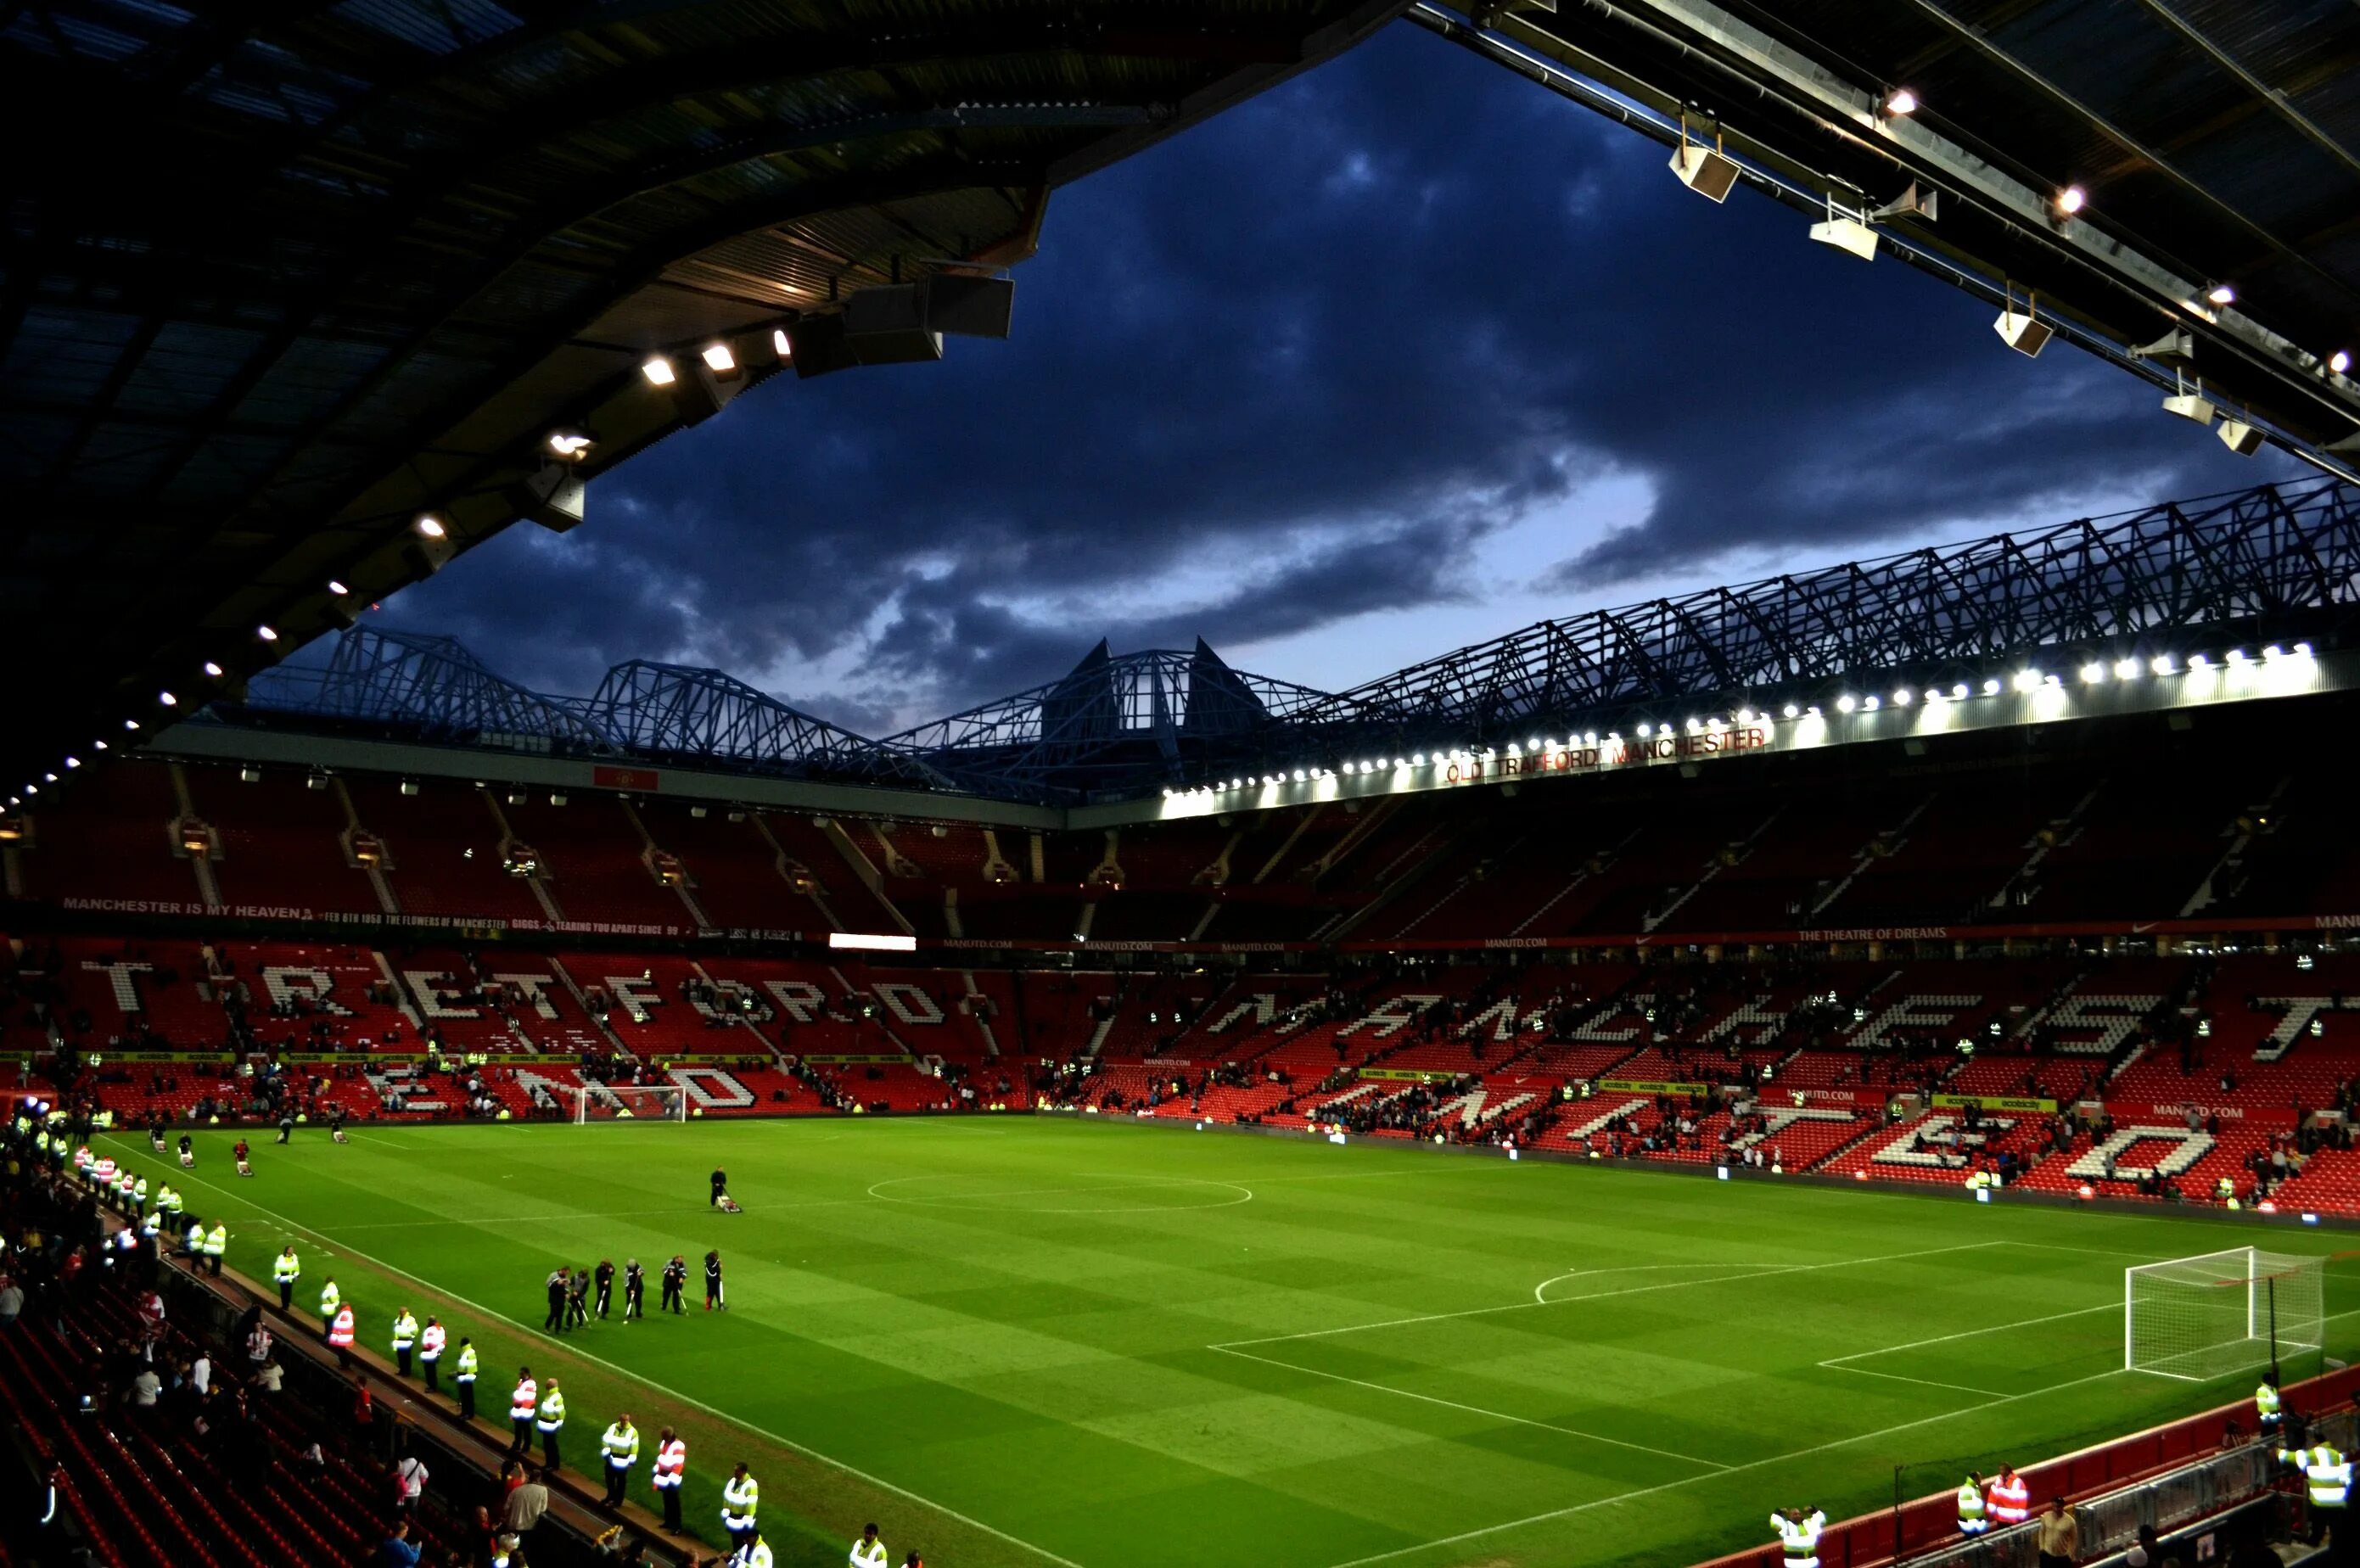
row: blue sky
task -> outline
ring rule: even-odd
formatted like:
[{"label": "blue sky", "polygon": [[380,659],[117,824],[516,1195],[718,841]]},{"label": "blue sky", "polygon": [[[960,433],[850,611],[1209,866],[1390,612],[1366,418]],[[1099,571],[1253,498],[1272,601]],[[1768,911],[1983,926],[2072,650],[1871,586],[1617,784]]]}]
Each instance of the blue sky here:
[{"label": "blue sky", "polygon": [[1745,192],[1717,207],[1677,183],[1657,147],[1419,31],[1396,26],[1351,55],[1054,196],[1038,256],[1020,267],[1012,341],[954,341],[945,362],[774,381],[595,484],[588,523],[563,538],[519,526],[384,609],[393,623],[458,635],[497,669],[547,690],[588,691],[606,665],[637,656],[720,666],[806,709],[876,735],[1056,676],[1105,636],[1118,651],[1207,639],[1238,667],[1333,690],[1548,616],[1766,573],[2255,484],[2289,472],[2276,455],[2241,461],[2190,424],[2159,417],[2152,389],[2060,346],[2035,362],[2005,351],[1983,307],[1890,258],[1868,264],[1805,239],[1805,219]]}]

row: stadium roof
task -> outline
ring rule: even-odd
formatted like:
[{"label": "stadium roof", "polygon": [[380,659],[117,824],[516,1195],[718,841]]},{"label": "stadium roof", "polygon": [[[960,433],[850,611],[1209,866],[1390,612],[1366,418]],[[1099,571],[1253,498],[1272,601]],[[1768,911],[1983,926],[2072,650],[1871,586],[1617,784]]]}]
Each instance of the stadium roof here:
[{"label": "stadium roof", "polygon": [[[1005,267],[1030,254],[1051,191],[1340,50],[1397,13],[1402,0],[1157,0],[1076,6],[1063,0],[841,0],[824,5],[755,0],[355,0],[192,6],[116,0],[34,0],[0,16],[0,125],[12,154],[0,286],[0,474],[12,510],[0,607],[21,651],[52,656],[18,689],[7,742],[33,762],[158,713],[158,691],[190,691],[208,660],[236,677],[525,516],[562,529],[580,517],[578,481],[682,428],[782,367],[772,332],[786,328],[800,373],[940,354],[940,332],[1005,335]],[[700,354],[727,343],[735,368],[709,370]],[[669,387],[640,372],[657,354],[672,359]]]},{"label": "stadium roof", "polygon": [[[2166,387],[2201,377],[2209,401],[2349,479],[2360,459],[2360,383],[2330,368],[2339,350],[2360,361],[2360,10],[2346,0],[1655,0],[1470,5],[1485,21],[1421,0],[1409,18],[1661,141],[1721,147],[1740,164],[1737,178],[1840,228],[1830,234],[1925,267],[2021,317],[2034,294],[2044,323]],[[1907,344],[1852,344],[1890,357],[1906,375]],[[2084,203],[2069,214],[2060,198],[2071,190]]]},{"label": "stadium roof", "polygon": [[1118,800],[1237,780],[1272,782],[1367,757],[1513,746],[1519,739],[1824,701],[1879,679],[1944,687],[2016,675],[2027,661],[2146,665],[2236,641],[2305,640],[2322,654],[2353,647],[2360,606],[2360,489],[2319,480],[2198,500],[1577,615],[1448,653],[1336,695],[1232,670],[1209,648],[1112,656],[1103,641],[1062,678],[878,742],[814,718],[720,672],[638,662],[616,668],[590,698],[535,694],[491,672],[453,640],[363,627],[347,632],[325,667],[289,665],[255,677],[244,704],[220,704],[214,722],[277,729],[321,729],[508,753],[701,768],[1052,805]]}]

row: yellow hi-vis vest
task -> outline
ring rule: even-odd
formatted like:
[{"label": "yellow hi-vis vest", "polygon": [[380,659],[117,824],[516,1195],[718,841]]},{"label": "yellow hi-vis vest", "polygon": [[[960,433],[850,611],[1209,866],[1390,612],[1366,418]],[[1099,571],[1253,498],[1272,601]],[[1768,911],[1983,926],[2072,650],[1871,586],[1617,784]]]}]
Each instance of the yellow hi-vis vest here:
[{"label": "yellow hi-vis vest", "polygon": [[319,1312],[323,1318],[333,1316],[341,1304],[342,1300],[339,1289],[332,1279],[324,1284],[319,1298]]},{"label": "yellow hi-vis vest", "polygon": [[857,1540],[852,1544],[848,1555],[848,1568],[886,1568],[890,1555],[881,1541],[870,1541]]},{"label": "yellow hi-vis vest", "polygon": [[733,1477],[725,1482],[722,1491],[723,1504],[721,1514],[726,1529],[741,1531],[751,1527],[759,1508],[759,1483],[749,1475],[741,1482]]},{"label": "yellow hi-vis vest", "polygon": [[2258,1414],[2265,1422],[2274,1422],[2279,1418],[2281,1408],[2281,1393],[2277,1388],[2266,1382],[2259,1386],[2254,1397]]},{"label": "yellow hi-vis vest", "polygon": [[2302,1450],[2278,1450],[2278,1460],[2303,1469],[2311,1507],[2324,1508],[2343,1508],[2346,1503],[2352,1481],[2352,1465],[2332,1444],[2322,1443]]},{"label": "yellow hi-vis vest", "polygon": [[609,1467],[617,1469],[626,1469],[635,1463],[639,1454],[639,1441],[636,1429],[618,1423],[610,1424],[603,1435],[602,1444]]},{"label": "yellow hi-vis vest", "polygon": [[1963,1534],[1982,1534],[1988,1527],[1984,1495],[1980,1486],[1970,1479],[1960,1487],[1957,1496],[1959,1528]]},{"label": "yellow hi-vis vest", "polygon": [[552,1433],[563,1427],[565,1417],[564,1401],[561,1391],[552,1386],[541,1399],[537,1422],[538,1429],[546,1433]]},{"label": "yellow hi-vis vest", "polygon": [[418,1333],[417,1319],[405,1310],[395,1318],[392,1327],[392,1345],[397,1352],[410,1347],[414,1345]]},{"label": "yellow hi-vis vest", "polygon": [[206,1236],[203,1247],[204,1254],[209,1257],[217,1258],[225,1256],[228,1236],[225,1225],[216,1224]]},{"label": "yellow hi-vis vest", "polygon": [[773,1555],[768,1545],[758,1538],[745,1549],[740,1559],[732,1560],[743,1562],[744,1568],[773,1568]]},{"label": "yellow hi-vis vest", "polygon": [[274,1260],[273,1270],[274,1280],[281,1283],[291,1284],[300,1277],[300,1259],[290,1252],[283,1252]]},{"label": "yellow hi-vis vest", "polygon": [[477,1354],[472,1344],[462,1346],[455,1362],[454,1379],[459,1382],[472,1384],[477,1377]]},{"label": "yellow hi-vis vest", "polygon": [[1790,1519],[1783,1514],[1774,1514],[1770,1519],[1780,1537],[1786,1568],[1818,1568],[1817,1546],[1825,1520],[1824,1512],[1816,1509],[1799,1520]]}]

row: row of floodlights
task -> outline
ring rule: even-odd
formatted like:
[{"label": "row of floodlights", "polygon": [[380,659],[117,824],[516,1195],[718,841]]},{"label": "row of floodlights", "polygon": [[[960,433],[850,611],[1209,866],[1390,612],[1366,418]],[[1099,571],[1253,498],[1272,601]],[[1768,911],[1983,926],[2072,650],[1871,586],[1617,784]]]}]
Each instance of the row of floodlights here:
[{"label": "row of floodlights", "polygon": [[[1938,212],[1936,195],[1912,185],[1900,199],[1882,209],[1853,213],[1843,210],[1830,197],[1826,218],[1810,225],[1809,238],[1873,261],[1880,245],[1875,221],[1895,216],[1914,216],[1933,222]],[[1717,202],[1724,201],[1743,173],[1742,166],[1726,154],[1717,137],[1712,147],[1690,140],[1685,117],[1670,168],[1684,185]],[[2011,349],[2036,357],[2055,331],[2038,318],[2038,299],[2028,299],[2025,312],[2016,311],[2011,287],[1994,328]],[[2091,192],[2081,183],[2067,183],[2047,198],[2051,221],[2060,225],[2072,223],[2091,207]],[[2184,302],[2193,313],[2213,321],[2212,311],[2231,306],[2240,298],[2234,283],[2218,279],[2203,284]],[[1923,107],[1914,92],[1904,87],[1889,90],[1877,101],[1877,118],[1886,122],[1907,118]],[[2248,456],[2261,444],[2261,432],[2245,420],[2230,419],[2218,432],[2226,445]],[[2317,362],[2339,377],[2351,370],[2354,357],[2346,348],[2336,348]],[[2168,401],[2167,410],[2191,418],[2196,415]]]},{"label": "row of floodlights", "polygon": [[[1548,756],[1575,747],[1622,744],[1620,731],[1589,732],[1563,740],[1535,736],[1503,747],[1459,748],[1344,762],[1337,768],[1306,768],[1247,776],[1191,787],[1165,787],[1164,799],[1203,799],[1241,790],[1349,776],[1400,772],[1492,761],[1501,757]],[[2232,648],[2219,658],[2199,652],[2181,661],[2169,655],[2088,661],[2078,670],[2079,683],[2092,685],[2249,667],[2257,662],[2244,648]],[[1841,693],[1832,706],[1841,713],[1971,701],[1979,689],[1959,681],[1949,687],[1897,688],[1889,695]],[[1691,716],[1677,729],[1670,723],[1642,722],[1635,727],[1638,738],[1720,733],[1732,724],[1743,727],[1772,721],[1770,713],[1740,706],[1729,718]],[[2024,695],[2064,687],[2064,676],[2027,666],[2005,681],[1994,676],[1981,682],[1980,696],[1992,697],[2010,690]],[[2313,659],[2311,644],[2299,641],[2287,648],[2275,644],[2264,648],[2257,661],[2266,665]],[[1788,722],[1824,717],[1820,705],[1788,702],[1775,715]]]}]

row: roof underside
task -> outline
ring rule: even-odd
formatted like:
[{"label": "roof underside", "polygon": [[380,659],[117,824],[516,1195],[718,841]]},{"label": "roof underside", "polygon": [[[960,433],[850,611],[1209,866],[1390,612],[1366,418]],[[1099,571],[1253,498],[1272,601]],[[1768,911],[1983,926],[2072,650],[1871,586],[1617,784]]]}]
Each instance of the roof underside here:
[{"label": "roof underside", "polygon": [[[14,153],[0,256],[0,488],[12,497],[0,610],[26,648],[69,648],[10,739],[38,757],[152,707],[158,683],[186,687],[208,658],[236,673],[266,657],[252,630],[267,623],[291,647],[335,622],[331,578],[365,604],[535,509],[519,492],[557,426],[595,434],[585,473],[621,460],[778,369],[771,328],[827,314],[861,289],[918,279],[953,261],[981,276],[1028,255],[1051,190],[1351,44],[1399,9],[1398,0],[353,0],[192,7],[133,0],[39,0],[0,14],[0,122]],[[693,351],[720,336],[741,345],[738,381],[661,391],[636,374],[650,353]],[[411,524],[424,511],[448,524],[448,548],[421,552]]]}]

